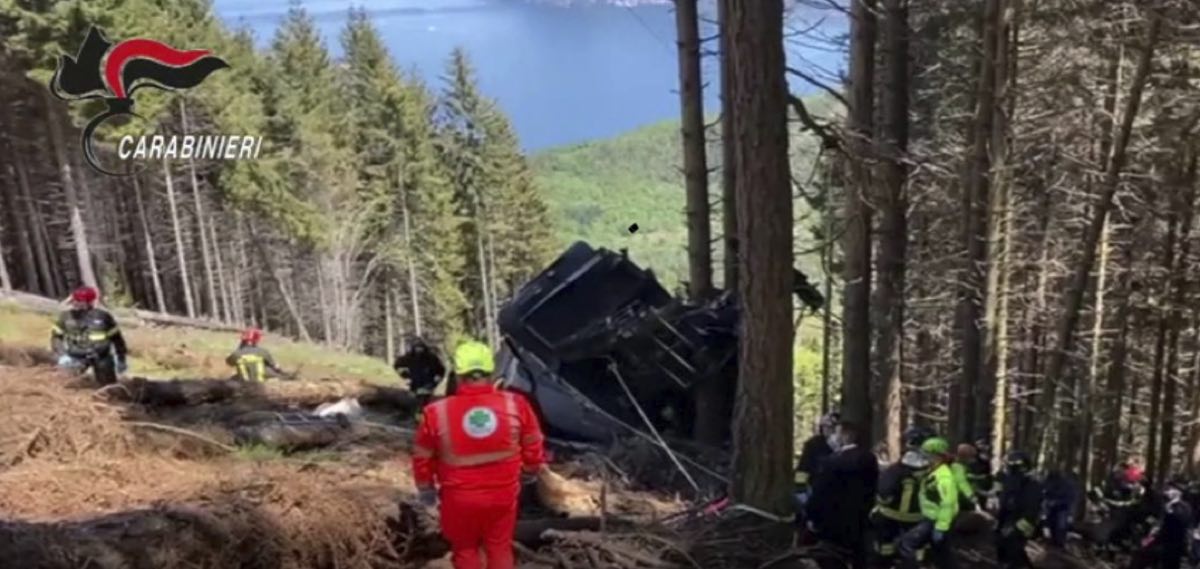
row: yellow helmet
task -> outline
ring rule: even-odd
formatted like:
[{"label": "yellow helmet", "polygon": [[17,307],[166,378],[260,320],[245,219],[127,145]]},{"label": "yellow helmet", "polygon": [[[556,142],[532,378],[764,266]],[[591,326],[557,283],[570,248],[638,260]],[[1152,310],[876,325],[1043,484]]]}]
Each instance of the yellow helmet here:
[{"label": "yellow helmet", "polygon": [[495,366],[492,350],[486,344],[476,341],[468,341],[459,345],[455,351],[454,358],[454,372],[460,375],[464,375],[474,372],[481,372],[485,374],[490,374],[494,372]]}]

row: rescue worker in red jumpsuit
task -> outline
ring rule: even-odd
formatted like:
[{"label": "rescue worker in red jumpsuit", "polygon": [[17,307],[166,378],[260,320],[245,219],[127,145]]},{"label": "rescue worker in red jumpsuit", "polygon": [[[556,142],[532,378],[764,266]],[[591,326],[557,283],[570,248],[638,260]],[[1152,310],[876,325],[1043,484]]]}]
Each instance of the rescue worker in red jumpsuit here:
[{"label": "rescue worker in red jumpsuit", "polygon": [[533,409],[521,395],[497,389],[491,379],[495,366],[491,349],[479,342],[467,342],[458,347],[454,355],[454,371],[459,383],[456,393],[426,406],[415,438],[412,459],[415,480],[422,503],[428,506],[440,504],[441,531],[451,546],[453,566],[457,569],[482,569],[480,549],[485,551],[487,569],[514,569],[513,544],[522,472],[540,475],[546,467],[542,432]]}]

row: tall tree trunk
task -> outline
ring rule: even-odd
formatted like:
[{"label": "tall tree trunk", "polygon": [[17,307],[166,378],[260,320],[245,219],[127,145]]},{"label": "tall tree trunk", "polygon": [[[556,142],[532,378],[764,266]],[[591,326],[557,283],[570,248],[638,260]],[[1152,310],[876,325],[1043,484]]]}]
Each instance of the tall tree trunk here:
[{"label": "tall tree trunk", "polygon": [[1120,439],[1120,431],[1127,372],[1126,364],[1130,326],[1130,320],[1133,304],[1130,298],[1131,293],[1133,266],[1133,246],[1128,246],[1122,256],[1121,269],[1115,289],[1114,302],[1117,306],[1115,318],[1112,324],[1117,333],[1108,358],[1107,376],[1104,394],[1105,402],[1100,441],[1095,445],[1098,449],[1097,460],[1093,463],[1091,480],[1093,484],[1099,483],[1103,474],[1117,462]]},{"label": "tall tree trunk", "polygon": [[189,318],[196,318],[196,312],[189,275],[189,271],[187,262],[177,204],[172,173],[168,161],[164,158],[162,162],[164,180],[167,192],[168,203],[171,214],[173,232],[176,248],[176,253],[182,289],[182,293],[185,303],[186,312]]},{"label": "tall tree trunk", "polygon": [[1193,225],[1197,174],[1197,158],[1192,147],[1193,141],[1183,141],[1182,158],[1186,165],[1181,169],[1177,186],[1170,190],[1169,203],[1173,212],[1177,211],[1182,219],[1180,233],[1180,251],[1174,267],[1170,271],[1170,292],[1165,300],[1167,304],[1167,314],[1171,335],[1166,372],[1167,380],[1163,399],[1161,440],[1158,452],[1159,465],[1151,470],[1157,477],[1158,485],[1164,483],[1170,470],[1171,452],[1174,440],[1177,408],[1177,386],[1180,380],[1178,363],[1179,339],[1183,322],[1182,308],[1186,299],[1188,268],[1192,266],[1190,256],[1191,233]]},{"label": "tall tree trunk", "polygon": [[415,259],[415,252],[411,232],[410,210],[407,200],[407,190],[401,183],[401,196],[405,253],[411,302],[412,318],[415,334],[419,337],[423,335],[423,323],[421,313],[419,287]]},{"label": "tall tree trunk", "polygon": [[[238,323],[243,325],[249,324],[252,319],[254,306],[247,306],[244,282],[250,271],[249,261],[246,249],[246,241],[243,217],[240,211],[235,211],[234,216],[237,262],[237,268],[231,271],[231,284],[235,297],[235,304]],[[253,290],[259,291],[259,279],[254,279]]]},{"label": "tall tree trunk", "polygon": [[328,260],[324,254],[318,254],[318,261],[315,265],[317,269],[317,278],[318,292],[320,304],[319,308],[321,317],[323,335],[322,336],[322,341],[327,344],[333,343],[333,322],[334,318],[332,311],[336,310],[335,302],[330,297],[329,286],[326,281],[329,277]]},{"label": "tall tree trunk", "polygon": [[1200,417],[1200,311],[1195,311],[1193,318],[1193,331],[1196,335],[1193,339],[1194,344],[1191,362],[1191,371],[1187,391],[1190,398],[1188,402],[1190,425],[1185,451],[1186,467],[1186,474],[1194,479],[1197,475],[1197,467],[1200,463],[1200,421],[1196,420]]},{"label": "tall tree trunk", "polygon": [[[214,279],[212,257],[210,250],[209,235],[205,224],[206,219],[197,177],[194,157],[189,157],[188,162],[190,178],[195,210],[195,216],[200,238],[202,264],[205,274],[206,287],[208,302],[208,315],[215,320],[220,316],[216,285]],[[180,97],[179,104],[183,131],[185,135],[189,132],[188,116],[184,99]]]},{"label": "tall tree trunk", "polygon": [[[1101,373],[1100,358],[1104,345],[1104,328],[1105,302],[1107,290],[1110,253],[1111,223],[1106,221],[1101,237],[1099,257],[1099,269],[1096,284],[1096,297],[1094,310],[1091,354],[1088,378],[1079,400],[1079,406],[1082,411],[1077,419],[1078,423],[1075,428],[1081,439],[1078,446],[1078,474],[1081,481],[1090,480],[1089,471],[1091,467],[1095,438],[1090,435],[1095,422],[1095,408],[1098,401],[1097,392]],[[1070,447],[1063,449],[1069,451]]]},{"label": "tall tree trunk", "polygon": [[[1146,466],[1152,481],[1157,475],[1159,434],[1160,420],[1162,416],[1162,396],[1165,378],[1169,373],[1167,359],[1167,350],[1175,351],[1172,342],[1175,336],[1169,305],[1172,295],[1172,287],[1169,281],[1161,288],[1160,301],[1156,307],[1158,323],[1155,345],[1149,416],[1149,432],[1147,437],[1146,458]],[[1180,233],[1180,224],[1177,210],[1168,205],[1168,229],[1162,261],[1164,273],[1170,275],[1175,268],[1176,248]]]},{"label": "tall tree trunk", "polygon": [[989,342],[995,363],[995,395],[993,401],[991,442],[993,453],[993,466],[998,469],[1000,458],[1006,454],[1010,440],[1006,433],[1006,425],[1008,414],[1008,406],[1013,398],[1009,396],[1010,387],[1008,374],[1009,340],[1008,334],[1011,268],[1011,234],[1013,230],[1014,208],[1008,201],[1008,193],[1011,188],[1005,184],[1005,212],[1003,220],[1002,244],[996,270],[999,274],[999,282],[997,286],[998,312],[995,318],[996,324],[993,339]]},{"label": "tall tree trunk", "polygon": [[[675,0],[680,96],[682,152],[686,192],[686,208],[688,239],[689,297],[694,302],[706,301],[712,294],[713,289],[710,216],[708,192],[708,173],[704,116],[697,0]],[[718,376],[703,379],[696,390],[694,402],[694,439],[717,446],[724,440],[729,430],[732,406],[725,395],[726,391]]]},{"label": "tall tree trunk", "polygon": [[[1100,441],[1090,446],[1098,449],[1097,458],[1090,466],[1091,478],[1087,476],[1089,468],[1087,464],[1091,448],[1083,450],[1081,478],[1099,483],[1107,469],[1115,463],[1119,444],[1118,436],[1126,371],[1124,370],[1128,341],[1129,315],[1131,309],[1130,294],[1133,246],[1127,246],[1123,255],[1122,273],[1115,288],[1116,316],[1113,325],[1119,335],[1109,357],[1106,392],[1104,396],[1105,408]],[[1117,50],[1106,64],[1105,74],[1107,86],[1103,103],[1103,112],[1097,114],[1096,125],[1099,142],[1095,159],[1101,166],[1101,170],[1107,171],[1112,151],[1112,145],[1118,126],[1116,114],[1125,56],[1124,45],[1118,45]],[[1128,219],[1121,220],[1116,230],[1110,227],[1113,223],[1106,219],[1101,235],[1100,272],[1097,282],[1091,370],[1090,376],[1093,387],[1098,383],[1100,355],[1103,347],[1102,336],[1106,299],[1107,261],[1109,243],[1114,240],[1110,232],[1116,232],[1119,236],[1115,241],[1122,242],[1128,235]],[[1089,420],[1094,416],[1093,399],[1084,407]]]},{"label": "tall tree trunk", "polygon": [[207,226],[210,231],[210,241],[212,248],[213,258],[222,308],[221,317],[226,324],[235,322],[233,296],[228,283],[222,260],[223,252],[213,216],[209,215]]},{"label": "tall tree trunk", "polygon": [[[278,271],[270,253],[257,233],[254,223],[250,221],[248,225],[250,236],[250,241],[257,249],[264,265],[272,277],[301,339],[312,344],[312,338],[299,311],[293,295],[283,275]],[[266,318],[261,318],[264,328],[266,325]],[[263,307],[264,303],[260,302],[258,306]]]},{"label": "tall tree trunk", "polygon": [[762,0],[755,2],[724,0],[726,5],[732,74],[731,98],[736,106],[734,128],[737,209],[739,213],[739,291],[743,312],[739,346],[739,378],[733,439],[734,449],[731,495],[737,502],[780,513],[791,512],[793,432],[792,338],[792,205],[788,141],[782,0]]},{"label": "tall tree trunk", "polygon": [[481,208],[477,213],[480,217],[475,234],[480,277],[480,287],[484,308],[484,330],[488,345],[494,348],[497,346],[496,339],[493,334],[493,325],[494,317],[492,312],[491,289],[491,279],[495,277],[490,275],[487,266],[487,258],[483,235],[487,230],[484,213]]},{"label": "tall tree trunk", "polygon": [[961,375],[958,407],[959,417],[951,416],[951,436],[959,440],[974,440],[979,422],[990,422],[990,416],[977,422],[978,406],[990,404],[992,394],[983,377],[984,363],[982,355],[983,341],[981,328],[983,303],[991,300],[983,298],[987,260],[987,206],[996,98],[997,57],[1002,14],[1000,7],[1001,0],[986,0],[980,39],[982,55],[976,87],[975,116],[971,126],[972,143],[962,192],[963,240],[966,257],[959,278],[958,303],[958,325],[961,341]]},{"label": "tall tree trunk", "polygon": [[728,28],[728,4],[721,0],[717,0],[718,21],[720,29],[720,93],[721,109],[720,132],[722,155],[722,192],[721,196],[723,245],[723,286],[728,290],[735,290],[738,285],[738,250],[737,241],[738,225],[735,192],[737,186],[736,177],[733,119],[736,108],[731,97],[732,70],[729,57],[730,51]]},{"label": "tall tree trunk", "polygon": [[712,281],[711,234],[708,195],[708,179],[700,54],[700,46],[697,0],[675,0],[677,40],[683,170],[686,184],[686,207],[688,238],[689,294],[693,301],[703,301],[712,294]]},{"label": "tall tree trunk", "polygon": [[849,182],[846,194],[843,242],[844,257],[843,290],[843,309],[842,416],[868,428],[872,425],[870,340],[871,242],[870,237],[872,210],[871,183],[867,160],[872,147],[874,107],[874,67],[877,30],[875,0],[853,0],[851,11],[851,41],[849,70],[850,106],[848,117]]},{"label": "tall tree trunk", "polygon": [[[13,167],[10,163],[7,168],[0,169],[0,181],[4,191],[0,198],[0,204],[4,204],[0,214],[0,225],[4,224],[3,213],[7,212],[12,219],[16,242],[16,248],[21,259],[21,277],[26,290],[37,293],[41,291],[41,286],[36,268],[27,228],[29,221],[22,217],[18,206],[19,194],[17,176]],[[0,137],[0,151],[11,160],[16,160],[17,146]],[[0,113],[0,132],[8,132],[11,127],[5,116]],[[9,290],[15,286],[5,266],[5,275]],[[0,230],[0,239],[4,233]]]},{"label": "tall tree trunk", "polygon": [[50,249],[49,242],[44,236],[45,226],[31,192],[25,163],[21,156],[16,156],[13,164],[21,200],[24,205],[24,211],[36,258],[43,294],[56,298],[60,297],[63,292],[54,276],[53,266],[51,260],[53,255]]},{"label": "tall tree trunk", "polygon": [[393,315],[394,309],[392,305],[391,282],[390,271],[383,281],[384,285],[382,291],[384,299],[385,331],[385,361],[390,365],[395,359],[395,328]]},{"label": "tall tree trunk", "polygon": [[497,343],[497,348],[501,338],[498,321],[499,317],[499,309],[500,279],[495,276],[499,273],[496,268],[496,257],[495,236],[495,232],[489,232],[487,242],[488,248],[489,270],[491,284],[490,295],[492,302],[492,312],[491,331],[492,337]]},{"label": "tall tree trunk", "polygon": [[1049,352],[1045,381],[1046,389],[1042,392],[1041,411],[1046,422],[1052,418],[1057,386],[1063,376],[1067,355],[1073,346],[1075,329],[1079,319],[1084,295],[1087,288],[1090,273],[1095,263],[1099,239],[1106,219],[1113,204],[1113,197],[1117,190],[1126,159],[1126,152],[1134,123],[1141,105],[1142,95],[1151,71],[1154,50],[1156,46],[1161,26],[1161,17],[1153,8],[1148,15],[1149,20],[1146,40],[1132,81],[1121,124],[1104,178],[1100,196],[1081,243],[1083,254],[1072,274],[1063,297],[1063,311],[1056,327],[1056,337],[1054,349]]},{"label": "tall tree trunk", "polygon": [[880,232],[876,304],[879,323],[875,353],[877,361],[875,368],[882,397],[875,398],[879,405],[873,440],[884,441],[892,460],[899,460],[901,451],[903,363],[905,276],[907,240],[905,186],[908,173],[905,165],[909,134],[909,97],[908,68],[909,48],[908,9],[906,0],[885,0],[884,57],[886,79],[881,97],[883,130],[881,143],[884,155],[880,168]]},{"label": "tall tree trunk", "polygon": [[997,92],[993,103],[990,148],[990,180],[991,194],[987,200],[986,285],[981,366],[982,396],[977,399],[975,430],[978,436],[988,437],[992,445],[994,460],[999,460],[1008,441],[1004,432],[1006,406],[1008,402],[1007,363],[1008,287],[1012,268],[1009,262],[1014,230],[1013,223],[1012,175],[1009,163],[1012,118],[1016,112],[1018,47],[1020,39],[1021,0],[1005,0],[1000,4],[995,35],[995,76],[993,80]]},{"label": "tall tree trunk", "polygon": [[824,296],[826,300],[823,307],[822,328],[821,415],[827,414],[831,408],[830,396],[834,324],[833,319],[833,289],[834,269],[833,264],[836,246],[833,237],[834,212],[831,203],[831,188],[833,184],[833,176],[827,172],[822,194],[825,208],[822,214],[824,222],[822,257],[822,265],[824,272]]},{"label": "tall tree trunk", "polygon": [[[10,164],[7,169],[8,181],[6,185],[8,198],[6,209],[13,221],[21,262],[21,272],[26,290],[48,296],[54,294],[48,290],[50,284],[42,282],[33,248],[33,238],[29,230],[29,224],[33,223],[33,219],[26,216],[19,205],[21,197],[20,183],[17,176],[15,168]],[[8,146],[8,152],[15,152],[14,147]]]},{"label": "tall tree trunk", "polygon": [[91,260],[87,232],[80,206],[75,177],[63,138],[63,125],[59,110],[60,103],[54,101],[47,89],[45,96],[47,119],[51,142],[58,166],[60,178],[68,212],[80,283],[87,286],[98,287],[98,283]]},{"label": "tall tree trunk", "polygon": [[[1039,380],[1045,341],[1044,322],[1047,311],[1048,272],[1051,246],[1050,241],[1051,200],[1049,191],[1042,189],[1037,209],[1038,217],[1039,262],[1035,265],[1037,269],[1033,287],[1034,300],[1031,307],[1026,306],[1026,325],[1025,350],[1020,359],[1019,370],[1027,393],[1038,387],[1042,389],[1052,389]],[[1031,395],[1026,395],[1021,398],[1021,414],[1022,436],[1017,439],[1018,446],[1038,452],[1037,463],[1042,463],[1040,440],[1037,436],[1036,406]]]},{"label": "tall tree trunk", "polygon": [[141,226],[142,234],[150,277],[154,293],[156,310],[165,314],[167,310],[157,264],[153,237],[150,231],[138,176],[133,176],[132,180],[134,188],[136,205]]},{"label": "tall tree trunk", "polygon": [[[5,257],[5,250],[4,243],[6,234],[4,225],[6,221],[3,216],[0,216],[0,290],[7,291],[12,291],[14,287]],[[0,195],[0,204],[4,204],[5,210],[10,211],[14,209],[10,202],[12,201],[10,196],[9,185],[4,183],[4,190]]]}]

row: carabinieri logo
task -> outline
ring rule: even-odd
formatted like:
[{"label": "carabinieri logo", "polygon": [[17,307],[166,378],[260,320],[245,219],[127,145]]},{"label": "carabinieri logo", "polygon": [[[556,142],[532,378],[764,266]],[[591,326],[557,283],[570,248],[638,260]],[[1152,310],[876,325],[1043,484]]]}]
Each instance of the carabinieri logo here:
[{"label": "carabinieri logo", "polygon": [[[165,91],[185,90],[197,86],[215,71],[228,67],[226,62],[205,49],[181,51],[158,41],[140,38],[127,39],[114,45],[93,25],[77,55],[73,57],[62,55],[49,85],[52,94],[61,100],[70,102],[91,99],[103,99],[107,104],[107,110],[92,118],[83,129],[82,144],[87,163],[100,172],[115,176],[128,175],[109,171],[99,166],[92,144],[92,137],[97,127],[106,120],[120,115],[137,116],[133,111],[135,92],[144,87],[154,87]],[[160,137],[154,137],[159,151],[164,145]],[[124,149],[126,140],[122,140],[121,158],[127,158]],[[137,147],[144,154],[144,139]],[[173,136],[169,150],[173,152],[175,142]],[[222,140],[222,151],[227,150],[226,140]],[[192,146],[200,146],[192,139]]]}]

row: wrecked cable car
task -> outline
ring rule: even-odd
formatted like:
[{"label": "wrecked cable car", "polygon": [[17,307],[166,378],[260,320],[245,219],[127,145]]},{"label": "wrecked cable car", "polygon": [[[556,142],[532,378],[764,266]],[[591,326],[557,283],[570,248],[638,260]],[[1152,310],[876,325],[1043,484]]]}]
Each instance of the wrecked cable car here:
[{"label": "wrecked cable car", "polygon": [[[521,288],[499,313],[499,325],[503,338],[498,366],[507,387],[526,393],[534,403],[546,428],[553,436],[582,441],[608,441],[630,429],[644,430],[648,423],[661,432],[688,437],[694,422],[695,391],[707,382],[721,382],[731,395],[737,372],[737,331],[739,315],[735,294],[722,290],[705,302],[694,303],[668,294],[651,271],[635,265],[624,250],[618,253],[577,241],[536,277]],[[797,294],[810,308],[824,300],[803,274],[796,270]]]}]

